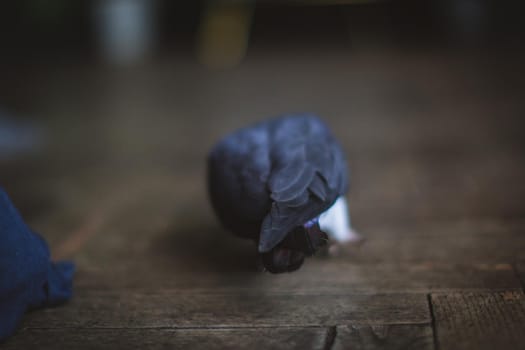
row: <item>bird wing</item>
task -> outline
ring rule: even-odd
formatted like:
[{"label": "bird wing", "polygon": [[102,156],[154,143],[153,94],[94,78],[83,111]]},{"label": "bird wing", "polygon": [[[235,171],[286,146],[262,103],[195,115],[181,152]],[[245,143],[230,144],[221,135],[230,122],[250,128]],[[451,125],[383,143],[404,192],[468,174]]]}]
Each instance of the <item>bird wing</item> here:
[{"label": "bird wing", "polygon": [[[261,228],[259,242],[259,252],[268,252],[281,242],[292,229],[319,215],[330,207],[340,195],[344,194],[348,188],[347,167],[342,150],[326,128],[319,130],[318,124],[316,130],[311,128],[304,132],[304,138],[291,144],[276,143],[278,148],[274,156],[278,161],[269,178],[268,187],[272,201],[271,210],[264,218]],[[322,123],[315,118],[314,123]]]}]

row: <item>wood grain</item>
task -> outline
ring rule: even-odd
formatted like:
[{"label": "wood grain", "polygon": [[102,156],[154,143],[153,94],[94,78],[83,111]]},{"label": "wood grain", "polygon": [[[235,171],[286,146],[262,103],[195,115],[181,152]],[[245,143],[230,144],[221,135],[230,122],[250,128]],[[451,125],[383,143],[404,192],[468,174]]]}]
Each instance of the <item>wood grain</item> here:
[{"label": "wood grain", "polygon": [[274,328],[216,329],[79,329],[67,329],[27,330],[20,330],[15,337],[1,347],[6,350],[17,349],[25,349],[35,347],[42,350],[55,349],[158,349],[311,349],[322,350],[327,329],[321,328]]},{"label": "wood grain", "polygon": [[169,288],[183,290],[212,290],[232,293],[254,289],[260,292],[270,292],[312,294],[337,294],[341,291],[350,291],[354,293],[392,293],[407,292],[426,293],[434,291],[506,289],[517,289],[521,287],[520,282],[510,264],[484,264],[470,265],[437,263],[389,264],[358,264],[327,258],[309,259],[301,269],[293,274],[273,275],[256,271],[252,256],[244,258],[241,254],[237,259],[225,260],[207,268],[200,265],[194,267],[193,271],[187,271],[182,263],[170,260],[147,260],[122,263],[113,267],[110,271],[99,268],[93,269],[85,268],[79,270],[76,281],[77,289],[98,289],[103,288],[126,289],[142,289],[147,288],[151,290]]},{"label": "wood grain", "polygon": [[[138,69],[114,70],[92,63],[39,62],[35,67],[9,67],[2,90],[40,117],[47,134],[46,149],[22,159],[0,161],[0,185],[6,188],[30,225],[45,236],[56,256],[73,259],[78,267],[73,301],[60,307],[28,313],[18,333],[4,347],[9,349],[94,348],[166,348],[433,349],[435,340],[440,349],[518,348],[524,342],[523,289],[525,285],[525,175],[523,125],[523,52],[460,53],[379,48],[347,50],[328,46],[312,55],[310,50],[252,50],[241,66],[226,72],[210,72],[195,64],[191,56],[177,55],[151,61]],[[255,272],[254,244],[234,238],[221,229],[208,204],[205,182],[205,158],[213,143],[231,130],[282,112],[314,111],[325,118],[346,151],[352,171],[349,200],[353,224],[368,241],[358,249],[343,249],[339,257],[329,259],[319,254],[294,273],[277,276]]]},{"label": "wood grain", "polygon": [[357,262],[376,262],[393,261],[402,262],[467,263],[497,263],[510,262],[520,258],[525,250],[525,226],[522,220],[484,220],[480,218],[475,220],[445,220],[429,221],[419,224],[409,224],[403,223],[388,225],[369,224],[362,229],[366,234],[367,241],[358,249],[351,249],[344,253],[344,257],[350,261]]},{"label": "wood grain", "polygon": [[525,329],[525,296],[522,291],[504,291],[500,292],[471,293],[466,292],[443,294],[431,294],[431,300],[439,348],[446,349],[494,349],[499,347],[506,349],[521,349],[523,345],[523,333]]},{"label": "wood grain", "polygon": [[197,327],[206,328],[300,326],[331,326],[341,323],[361,322],[378,323],[429,323],[430,319],[426,295],[422,294],[385,294],[363,295],[340,291],[340,295],[291,295],[279,293],[262,294],[255,289],[242,294],[216,294],[211,290],[205,292],[169,290],[140,292],[123,290],[119,292],[111,291],[79,291],[72,301],[63,307],[43,310],[29,315],[23,326],[29,328],[91,328],[148,328],[152,327],[193,328]]},{"label": "wood grain", "polygon": [[434,345],[432,327],[429,324],[425,325],[360,325],[338,326],[333,349],[353,349],[360,350],[391,349],[434,349]]}]

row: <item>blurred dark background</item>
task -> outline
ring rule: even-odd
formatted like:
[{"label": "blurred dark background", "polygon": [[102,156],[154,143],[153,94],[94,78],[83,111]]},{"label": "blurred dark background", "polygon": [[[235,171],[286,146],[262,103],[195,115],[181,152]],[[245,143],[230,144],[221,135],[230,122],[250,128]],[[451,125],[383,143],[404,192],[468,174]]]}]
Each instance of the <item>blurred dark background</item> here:
[{"label": "blurred dark background", "polygon": [[[73,2],[65,0],[46,1],[42,0],[24,0],[15,2],[5,2],[1,5],[3,61],[13,60],[18,61],[30,54],[42,58],[58,54],[80,55],[91,58],[95,56],[108,22],[114,22],[112,29],[117,32],[117,26],[142,26],[142,31],[152,31],[150,39],[153,45],[151,54],[192,50],[199,30],[207,19],[210,12],[220,15],[225,9],[249,17],[250,45],[272,48],[294,45],[332,45],[351,47],[362,42],[405,47],[410,46],[425,47],[437,45],[441,47],[512,46],[523,42],[524,25],[521,17],[523,6],[519,1],[462,0],[426,1],[387,1],[317,0],[259,1],[239,0],[174,2],[162,0],[82,0]],[[235,22],[239,17],[231,16],[229,22]],[[136,37],[141,35],[137,29]]]},{"label": "blurred dark background", "polygon": [[[199,79],[206,80],[218,70],[238,69],[252,60],[277,63],[271,72],[285,67],[277,62],[283,55],[297,55],[296,62],[299,66],[302,60],[318,60],[322,66],[323,56],[345,55],[347,65],[352,65],[353,56],[369,52],[385,57],[383,66],[389,61],[387,55],[402,52],[434,54],[436,58],[449,54],[469,54],[473,64],[488,62],[494,55],[512,61],[521,54],[524,40],[525,23],[522,19],[523,6],[520,1],[460,0],[430,1],[347,1],[342,0],[268,1],[190,1],[134,0],[66,1],[23,0],[14,2],[3,2],[0,6],[0,61],[1,65],[0,104],[2,110],[13,115],[45,115],[39,103],[54,98],[47,94],[68,92],[50,89],[49,84],[58,83],[54,76],[70,80],[62,88],[71,92],[67,85],[91,87],[83,74],[90,69],[102,75],[113,72],[121,66],[126,66],[130,75],[139,70],[155,69],[164,64],[168,71],[178,70],[181,59],[187,66],[189,82],[183,80],[177,85],[197,84]],[[210,70],[192,66],[195,61]],[[197,95],[192,102],[202,101]],[[167,68],[172,59],[172,69]]]},{"label": "blurred dark background", "polygon": [[14,189],[27,188],[29,174],[48,172],[51,177],[111,165],[144,169],[159,166],[202,173],[206,151],[222,134],[247,123],[283,113],[313,111],[325,117],[341,140],[355,169],[356,197],[363,193],[374,198],[369,187],[379,180],[371,177],[361,160],[393,158],[408,155],[425,159],[490,151],[515,152],[522,149],[525,80],[523,67],[525,22],[521,2],[472,0],[442,1],[187,1],[107,0],[103,1],[27,0],[4,2],[0,5],[0,178],[2,185]]}]

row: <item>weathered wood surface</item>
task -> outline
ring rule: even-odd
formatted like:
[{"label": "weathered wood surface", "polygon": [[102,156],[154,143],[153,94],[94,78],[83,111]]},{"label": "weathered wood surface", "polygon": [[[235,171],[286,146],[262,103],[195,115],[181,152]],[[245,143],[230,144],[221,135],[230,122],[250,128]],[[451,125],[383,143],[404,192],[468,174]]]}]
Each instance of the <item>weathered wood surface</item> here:
[{"label": "weathered wood surface", "polygon": [[464,290],[518,289],[522,286],[510,264],[441,264],[437,263],[393,264],[362,264],[339,262],[329,258],[311,258],[302,269],[293,274],[276,276],[258,273],[251,256],[231,256],[229,261],[225,253],[222,263],[219,255],[213,269],[201,265],[193,266],[192,271],[187,271],[177,260],[167,258],[137,261],[127,264],[120,264],[108,270],[101,268],[79,270],[76,281],[78,288],[87,289],[111,288],[142,289],[146,286],[150,289],[161,288],[184,290],[204,290],[211,288],[216,291],[231,293],[239,291],[247,292],[256,286],[259,292],[281,292],[307,294],[338,294],[341,290],[356,293],[425,293],[433,291]]},{"label": "weathered wood surface", "polygon": [[[56,258],[73,258],[78,265],[75,296],[66,306],[29,313],[15,336],[1,348],[168,348],[433,349],[518,347],[525,342],[523,327],[523,289],[525,285],[525,178],[522,93],[525,82],[515,68],[522,65],[523,53],[472,56],[399,52],[372,53],[331,50],[314,55],[287,51],[275,56],[251,55],[237,70],[210,73],[183,56],[159,61],[135,71],[110,71],[97,66],[64,65],[36,67],[39,84],[17,84],[20,96],[30,96],[23,106],[46,120],[49,141],[44,151],[24,158],[0,160],[0,185],[6,188],[32,227],[47,237]],[[324,115],[347,152],[352,169],[350,204],[353,222],[367,240],[360,248],[343,249],[338,257],[315,256],[295,273],[275,276],[255,271],[254,244],[234,238],[220,228],[209,206],[204,185],[206,152],[216,139],[235,128],[280,112],[310,110]]]},{"label": "weathered wood surface", "polygon": [[435,320],[435,330],[439,347],[443,349],[523,349],[523,339],[525,328],[525,296],[522,291],[503,291],[501,292],[493,292],[475,293],[467,292],[440,294],[432,294],[431,298],[433,313]]},{"label": "weathered wood surface", "polygon": [[333,345],[333,349],[341,350],[344,349],[369,350],[384,349],[397,349],[402,350],[419,349],[423,350],[430,349],[434,349],[434,342],[432,328],[430,324],[424,325],[362,325],[340,326],[337,327]]},{"label": "weathered wood surface", "polygon": [[65,329],[48,330],[34,329],[19,331],[16,337],[12,338],[2,349],[23,349],[36,348],[44,350],[59,349],[175,349],[315,349],[323,350],[327,331],[323,328],[255,328],[233,329],[97,329]]},{"label": "weathered wood surface", "polygon": [[340,295],[304,295],[275,293],[259,294],[255,285],[251,292],[232,294],[216,294],[211,287],[207,292],[169,290],[140,292],[124,290],[118,291],[79,291],[73,301],[65,308],[48,309],[29,314],[23,326],[31,328],[87,328],[91,327],[104,328],[149,328],[153,327],[172,328],[186,328],[199,327],[204,328],[302,326],[330,326],[342,323],[368,322],[373,324],[392,323],[430,323],[426,294],[374,294],[370,295],[350,294],[340,290]]}]

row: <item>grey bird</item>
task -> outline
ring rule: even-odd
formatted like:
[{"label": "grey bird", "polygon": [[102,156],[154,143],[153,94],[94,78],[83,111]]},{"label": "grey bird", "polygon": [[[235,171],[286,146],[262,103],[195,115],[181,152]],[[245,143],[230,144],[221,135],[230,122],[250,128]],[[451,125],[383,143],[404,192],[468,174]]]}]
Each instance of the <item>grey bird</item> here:
[{"label": "grey bird", "polygon": [[258,253],[265,269],[273,273],[290,272],[298,269],[303,263],[306,256],[312,255],[331,238],[339,242],[355,241],[359,237],[350,226],[349,214],[345,197],[349,187],[349,174],[343,151],[325,123],[313,114],[297,114],[277,117],[235,131],[218,142],[212,149],[208,158],[208,188],[212,205],[223,226],[238,236],[254,240],[258,246]]}]

